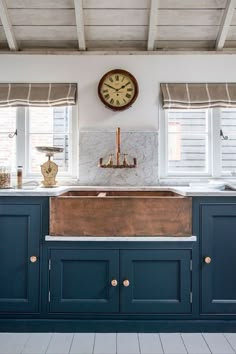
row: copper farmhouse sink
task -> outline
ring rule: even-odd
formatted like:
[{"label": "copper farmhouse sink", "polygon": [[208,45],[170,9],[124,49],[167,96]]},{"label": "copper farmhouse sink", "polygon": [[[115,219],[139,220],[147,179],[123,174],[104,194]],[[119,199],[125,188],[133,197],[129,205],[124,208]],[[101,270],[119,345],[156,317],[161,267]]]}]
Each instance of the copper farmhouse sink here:
[{"label": "copper farmhouse sink", "polygon": [[174,192],[160,190],[162,191],[104,191],[100,192],[94,191],[70,191],[58,197],[50,197],[50,235],[55,236],[190,236],[192,233],[192,199],[189,197],[184,197]]}]

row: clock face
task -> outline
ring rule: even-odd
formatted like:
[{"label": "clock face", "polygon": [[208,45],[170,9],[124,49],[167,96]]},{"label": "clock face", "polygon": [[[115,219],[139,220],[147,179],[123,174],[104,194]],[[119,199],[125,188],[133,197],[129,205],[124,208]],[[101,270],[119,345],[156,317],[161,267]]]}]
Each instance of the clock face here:
[{"label": "clock face", "polygon": [[123,110],[129,107],[133,104],[137,97],[138,93],[138,85],[136,80],[133,75],[128,72],[124,70],[117,69],[109,72],[105,74],[99,82],[98,91],[99,96],[103,103],[109,108],[113,110]]}]

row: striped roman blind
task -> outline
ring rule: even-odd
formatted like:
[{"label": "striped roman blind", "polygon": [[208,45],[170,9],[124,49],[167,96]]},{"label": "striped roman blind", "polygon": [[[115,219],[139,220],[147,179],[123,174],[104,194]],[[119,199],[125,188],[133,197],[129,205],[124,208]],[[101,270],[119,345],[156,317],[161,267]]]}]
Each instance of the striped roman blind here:
[{"label": "striped roman blind", "polygon": [[36,107],[67,106],[76,104],[77,84],[73,83],[31,83],[20,84],[16,83],[11,83],[7,84],[0,84],[0,107],[32,106]]},{"label": "striped roman blind", "polygon": [[162,83],[161,88],[163,103],[163,109],[201,109],[214,107],[231,108],[236,108],[236,83]]}]

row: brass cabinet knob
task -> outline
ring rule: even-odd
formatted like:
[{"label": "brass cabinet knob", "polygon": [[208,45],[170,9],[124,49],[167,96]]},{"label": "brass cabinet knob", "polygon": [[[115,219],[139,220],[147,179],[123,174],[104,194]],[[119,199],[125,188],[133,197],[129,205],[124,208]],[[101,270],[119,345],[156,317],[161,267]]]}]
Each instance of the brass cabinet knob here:
[{"label": "brass cabinet knob", "polygon": [[38,260],[36,256],[31,256],[30,258],[30,262],[33,263],[37,262],[37,260]]},{"label": "brass cabinet knob", "polygon": [[123,283],[124,288],[125,287],[129,287],[130,283],[130,281],[128,280],[124,280]]},{"label": "brass cabinet knob", "polygon": [[210,264],[212,260],[211,257],[207,256],[209,257],[205,257],[204,260],[204,261],[206,264]]},{"label": "brass cabinet knob", "polygon": [[111,282],[112,287],[116,287],[118,285],[118,281],[115,279],[114,278]]}]

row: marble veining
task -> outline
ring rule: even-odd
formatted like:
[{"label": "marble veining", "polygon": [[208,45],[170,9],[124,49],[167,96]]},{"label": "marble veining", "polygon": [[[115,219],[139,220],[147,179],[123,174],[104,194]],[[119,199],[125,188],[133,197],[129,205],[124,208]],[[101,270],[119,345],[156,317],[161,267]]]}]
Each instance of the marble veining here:
[{"label": "marble veining", "polygon": [[98,167],[98,162],[100,157],[103,157],[105,162],[109,159],[109,155],[113,153],[115,159],[115,132],[97,131],[98,132],[91,131],[87,132],[83,131],[80,134],[79,165],[79,184],[84,185],[127,185],[131,186],[140,185],[158,185],[158,132],[127,132],[121,131],[121,153],[128,153],[128,158],[132,162],[133,157],[137,157],[137,168],[129,169],[103,169]]}]

